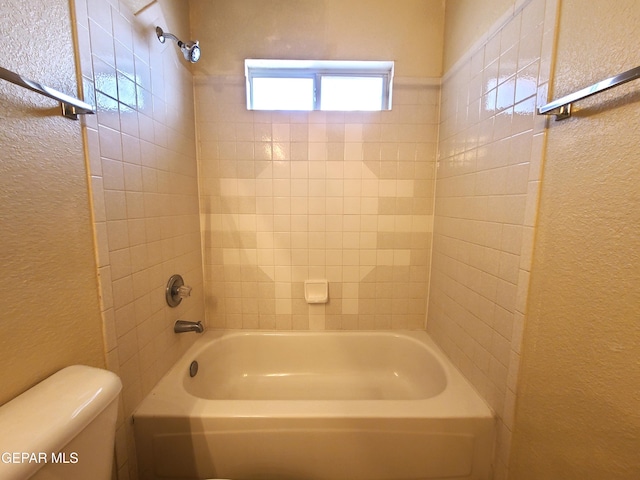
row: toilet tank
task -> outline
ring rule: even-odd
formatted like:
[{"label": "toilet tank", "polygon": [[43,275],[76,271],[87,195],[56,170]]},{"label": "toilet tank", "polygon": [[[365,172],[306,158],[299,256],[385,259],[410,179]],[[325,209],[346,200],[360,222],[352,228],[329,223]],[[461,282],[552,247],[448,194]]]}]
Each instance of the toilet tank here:
[{"label": "toilet tank", "polygon": [[0,478],[4,480],[36,479],[41,480],[110,480],[113,455],[118,406],[118,396],[122,386],[120,379],[112,372],[87,366],[75,365],[61,370],[4,405],[0,407]]}]

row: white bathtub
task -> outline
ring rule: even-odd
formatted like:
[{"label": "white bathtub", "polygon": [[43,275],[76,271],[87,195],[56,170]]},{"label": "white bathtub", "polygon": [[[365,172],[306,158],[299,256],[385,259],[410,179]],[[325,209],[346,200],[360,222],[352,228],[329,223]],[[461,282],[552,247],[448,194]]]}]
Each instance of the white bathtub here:
[{"label": "white bathtub", "polygon": [[[214,331],[206,332],[150,393],[134,414],[134,426],[141,479],[193,479],[228,478],[235,480],[368,480],[489,479],[495,426],[492,412],[424,332],[300,332]],[[194,360],[199,364],[198,374],[190,378],[189,367]]]}]

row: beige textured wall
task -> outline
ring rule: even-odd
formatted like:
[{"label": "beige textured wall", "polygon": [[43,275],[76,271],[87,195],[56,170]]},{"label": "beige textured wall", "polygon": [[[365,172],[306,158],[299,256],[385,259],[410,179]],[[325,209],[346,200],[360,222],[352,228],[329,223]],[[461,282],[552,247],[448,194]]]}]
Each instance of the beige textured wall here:
[{"label": "beige textured wall", "polygon": [[[90,165],[105,335],[107,367],[120,375],[123,385],[121,414],[116,434],[116,459],[119,478],[138,478],[131,419],[132,412],[160,378],[196,339],[196,334],[178,335],[172,331],[175,320],[204,320],[204,304],[202,294],[202,262],[200,240],[192,75],[175,43],[160,44],[155,33],[155,24],[177,33],[186,41],[189,32],[181,33],[188,21],[188,10],[176,8],[163,9],[164,2],[155,3],[135,18],[120,2],[75,0],[83,82],[88,95],[97,106],[97,115],[87,120],[86,133]],[[192,295],[176,308],[170,308],[165,302],[165,289],[169,276],[180,273],[193,288]]]},{"label": "beige textured wall", "polygon": [[[0,80],[0,259],[3,287],[2,313],[0,317],[0,404],[4,402],[63,367],[75,363],[104,366],[104,359],[86,170],[82,147],[81,124],[60,116],[57,102]],[[58,0],[44,3],[19,0],[8,0],[0,5],[0,30],[3,36],[3,46],[0,50],[0,65],[73,96],[77,95],[76,78],[68,1]]]},{"label": "beige textured wall", "polygon": [[190,2],[192,33],[200,39],[204,54],[196,69],[196,73],[202,75],[243,75],[245,58],[323,59],[332,60],[395,60],[397,76],[418,77],[440,76],[442,72],[442,43],[444,23],[444,3],[440,0],[404,0],[400,2],[384,0],[194,0]]},{"label": "beige textured wall", "polygon": [[[578,110],[570,120],[550,124],[531,286],[528,318],[524,338],[511,468],[514,480],[550,478],[577,479],[637,479],[640,475],[640,397],[638,391],[640,366],[640,170],[638,163],[638,139],[640,135],[640,84],[636,81],[574,105]],[[589,3],[589,15],[584,15],[584,1],[564,0],[562,4],[554,88],[556,98],[638,65],[637,39],[640,34],[640,3],[634,0],[611,1],[597,0]]]},{"label": "beige textured wall", "polygon": [[443,71],[447,72],[473,45],[477,40],[483,36],[492,25],[503,15],[514,11],[515,4],[520,4],[524,2],[513,0],[446,0],[445,23],[445,34],[443,64]]}]

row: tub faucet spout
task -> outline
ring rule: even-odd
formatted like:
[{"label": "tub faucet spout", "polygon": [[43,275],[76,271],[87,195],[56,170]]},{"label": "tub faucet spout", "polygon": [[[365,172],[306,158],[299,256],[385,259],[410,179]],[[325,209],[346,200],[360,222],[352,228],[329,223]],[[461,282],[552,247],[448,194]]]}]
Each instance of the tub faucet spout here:
[{"label": "tub faucet spout", "polygon": [[192,332],[203,333],[204,329],[203,325],[200,321],[196,322],[191,321],[177,320],[174,325],[174,332],[177,333]]}]

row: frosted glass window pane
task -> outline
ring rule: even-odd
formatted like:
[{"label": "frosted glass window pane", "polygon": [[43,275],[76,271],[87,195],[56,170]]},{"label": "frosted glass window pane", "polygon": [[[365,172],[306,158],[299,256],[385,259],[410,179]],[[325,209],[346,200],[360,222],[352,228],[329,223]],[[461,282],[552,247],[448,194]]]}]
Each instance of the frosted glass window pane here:
[{"label": "frosted glass window pane", "polygon": [[253,109],[258,110],[313,110],[314,106],[314,82],[313,78],[269,78],[255,77],[252,79],[253,91]]},{"label": "frosted glass window pane", "polygon": [[383,78],[379,77],[360,77],[338,76],[322,76],[321,83],[321,110],[349,110],[374,111],[382,109],[383,93]]}]

